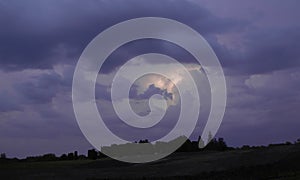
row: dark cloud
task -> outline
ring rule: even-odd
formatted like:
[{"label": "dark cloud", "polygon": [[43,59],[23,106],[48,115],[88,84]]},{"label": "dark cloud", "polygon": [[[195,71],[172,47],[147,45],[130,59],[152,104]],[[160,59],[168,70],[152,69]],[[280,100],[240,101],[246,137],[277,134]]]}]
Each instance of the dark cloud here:
[{"label": "dark cloud", "polygon": [[111,101],[111,96],[109,90],[110,90],[108,86],[102,85],[97,83],[95,89],[95,97],[98,101],[98,99],[104,100]]},{"label": "dark cloud", "polygon": [[228,86],[228,99],[226,111],[223,122],[222,128],[220,129],[219,136],[223,136],[228,137],[228,141],[233,145],[239,145],[246,144],[245,141],[251,145],[266,144],[273,142],[281,142],[289,140],[292,141],[296,139],[299,135],[295,127],[299,127],[299,120],[298,108],[300,104],[300,86],[298,82],[300,75],[299,67],[261,74],[238,76],[227,76]]},{"label": "dark cloud", "polygon": [[3,112],[7,112],[11,111],[20,110],[20,105],[16,100],[16,99],[12,97],[10,93],[6,91],[2,91],[1,93],[0,91],[0,113]]},{"label": "dark cloud", "polygon": [[[299,137],[299,120],[298,110],[300,105],[299,66],[300,33],[298,21],[292,19],[287,23],[279,21],[280,17],[297,17],[296,5],[290,2],[284,2],[285,9],[284,14],[274,13],[281,9],[281,2],[269,3],[255,2],[253,7],[266,11],[257,14],[257,10],[241,8],[243,3],[238,2],[230,3],[212,3],[217,10],[213,11],[191,1],[156,0],[152,1],[129,0],[125,1],[118,0],[110,1],[62,1],[58,0],[50,1],[0,1],[0,66],[1,70],[0,85],[0,141],[1,151],[5,151],[9,154],[22,156],[30,154],[45,153],[45,151],[62,152],[84,149],[83,154],[90,146],[81,134],[76,122],[72,107],[71,92],[72,80],[75,64],[86,45],[99,33],[111,25],[128,19],[147,16],[156,16],[174,19],[185,23],[200,32],[214,49],[220,61],[224,68],[228,87],[228,104],[219,135],[224,137],[232,145],[253,144],[259,144],[289,140]],[[180,108],[171,105],[164,120],[157,126],[145,132],[139,129],[130,128],[119,120],[113,112],[109,90],[110,86],[105,84],[96,84],[96,96],[100,104],[98,108],[102,112],[110,129],[117,135],[131,141],[151,137],[150,140],[156,140],[164,135],[175,126]],[[104,75],[109,75],[127,60],[139,54],[154,52],[166,54],[186,63],[196,62],[191,55],[178,46],[168,42],[148,39],[129,43],[121,47],[111,55],[101,71]],[[139,100],[147,99],[154,94],[163,94],[171,99],[171,94],[154,86],[150,86],[147,91],[139,95],[135,92],[134,97]],[[227,12],[231,16],[223,16],[230,7],[235,7],[240,13],[233,11]],[[196,129],[192,137],[196,138],[201,130],[200,125]],[[208,111],[202,118],[201,126],[205,124],[208,115]],[[266,14],[273,22],[268,23],[264,18]],[[293,14],[287,10],[289,6],[293,8]],[[225,8],[222,12],[216,11]]]},{"label": "dark cloud", "polygon": [[130,95],[129,96],[134,98],[137,99],[149,99],[152,95],[157,94],[159,94],[163,96],[166,100],[168,99],[172,100],[173,98],[173,97],[172,93],[168,92],[167,89],[162,89],[158,87],[157,87],[153,84],[149,85],[149,86],[146,91],[145,91],[141,94],[137,94],[137,91],[131,91],[129,92],[133,92],[135,93],[130,93]]},{"label": "dark cloud", "polygon": [[21,83],[15,85],[15,91],[16,89],[18,95],[22,96],[23,103],[37,104],[44,103],[49,103],[59,90],[61,83],[61,79],[59,75],[55,73],[50,73],[52,74],[44,74],[40,75],[37,77],[32,81]]},{"label": "dark cloud", "polygon": [[129,92],[130,104],[133,111],[138,114],[142,116],[144,116],[150,113],[151,110],[149,106],[149,100],[153,95],[158,94],[162,96],[166,100],[173,100],[173,93],[167,91],[167,89],[162,89],[158,87],[157,87],[153,84],[149,85],[147,89],[139,95],[138,90],[139,86],[138,88],[134,83]]},{"label": "dark cloud", "polygon": [[247,48],[246,49],[245,59],[241,61],[245,61],[246,71],[254,73],[261,73],[290,68],[295,67],[300,65],[300,52],[299,54],[300,44],[299,40],[300,38],[300,28],[295,28],[291,29],[269,29],[251,34],[249,36],[246,43]]},{"label": "dark cloud", "polygon": [[299,38],[300,40],[300,30],[297,26],[292,28],[263,29],[257,28],[249,30],[243,34],[243,42],[240,47],[232,49],[218,43],[217,39],[211,39],[211,44],[223,66],[231,70],[231,73],[245,74],[249,74],[266,73],[278,70],[282,70],[295,67],[299,67],[300,63],[300,55],[299,51],[300,45]]},{"label": "dark cloud", "polygon": [[[238,23],[231,19],[226,19],[218,18],[212,14],[207,10],[187,1],[174,2],[170,0],[164,1],[138,1],[132,0],[124,2],[125,1],[114,0],[116,1],[96,1],[82,2],[60,1],[25,1],[27,2],[13,1],[1,2],[0,7],[0,22],[5,25],[0,28],[0,64],[2,69],[9,70],[14,70],[30,68],[36,68],[43,69],[52,68],[53,64],[76,62],[80,54],[89,41],[101,31],[114,24],[128,19],[147,16],[157,16],[175,19],[187,24],[198,30],[203,34],[225,32],[231,30],[239,30],[245,23],[242,22]],[[59,59],[58,56],[62,53],[59,47],[63,45],[65,59]],[[189,12],[184,10],[189,8]]]}]

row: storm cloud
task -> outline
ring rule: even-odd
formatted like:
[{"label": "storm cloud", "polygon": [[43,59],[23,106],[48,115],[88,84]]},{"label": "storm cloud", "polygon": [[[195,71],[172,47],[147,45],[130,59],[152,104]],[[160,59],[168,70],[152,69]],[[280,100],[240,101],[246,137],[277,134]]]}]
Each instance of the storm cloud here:
[{"label": "storm cloud", "polygon": [[[62,1],[58,0],[50,1],[0,1],[0,152],[5,152],[10,156],[16,156],[20,157],[50,152],[63,153],[70,151],[79,150],[82,154],[91,147],[81,133],[73,113],[71,95],[73,73],[77,62],[83,50],[94,37],[107,28],[117,23],[134,18],[152,16],[170,18],[186,24],[198,31],[210,44],[218,57],[225,73],[228,89],[228,102],[223,123],[218,134],[226,139],[229,145],[258,144],[263,144],[287,140],[292,141],[300,137],[299,128],[300,124],[298,110],[300,106],[300,52],[300,27],[297,19],[300,15],[297,7],[299,2],[295,1],[259,1],[243,3],[239,1],[231,0],[226,2],[196,1],[191,0],[187,1],[160,0],[148,1],[133,0],[123,1],[119,0],[107,1]],[[131,42],[117,49],[108,59],[98,74],[105,79],[96,84],[96,91],[97,103],[103,103],[99,110],[105,110],[104,114],[112,129],[123,128],[111,115],[113,110],[109,104],[111,100],[109,90],[111,81],[115,71],[129,59],[144,53],[163,53],[175,58],[184,64],[192,64],[196,61],[189,53],[177,45],[164,41],[150,39]],[[166,93],[166,90],[151,85],[147,91],[137,97],[143,99],[147,98],[153,93]],[[163,124],[161,128],[154,130],[161,136],[164,129],[169,130],[168,122],[177,117],[171,114]],[[201,133],[203,122],[199,123],[191,136],[194,140]],[[134,138],[121,131],[118,134],[132,140]],[[198,81],[206,81],[203,77],[196,76]],[[178,111],[178,107],[174,106],[170,111]],[[133,134],[141,133],[137,130]],[[172,97],[168,92],[167,97]],[[202,118],[207,117],[207,113]]]}]

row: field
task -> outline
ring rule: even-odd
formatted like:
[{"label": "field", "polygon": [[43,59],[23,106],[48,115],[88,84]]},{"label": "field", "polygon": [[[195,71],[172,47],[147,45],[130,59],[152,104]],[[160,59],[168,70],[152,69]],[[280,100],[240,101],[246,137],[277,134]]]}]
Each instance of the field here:
[{"label": "field", "polygon": [[234,150],[222,152],[205,152],[183,153],[176,153],[164,159],[155,162],[144,164],[130,164],[120,162],[107,158],[96,160],[50,161],[52,162],[8,162],[2,161],[0,164],[0,179],[289,179],[300,179],[300,144],[294,145],[285,145],[255,149],[241,150]]}]

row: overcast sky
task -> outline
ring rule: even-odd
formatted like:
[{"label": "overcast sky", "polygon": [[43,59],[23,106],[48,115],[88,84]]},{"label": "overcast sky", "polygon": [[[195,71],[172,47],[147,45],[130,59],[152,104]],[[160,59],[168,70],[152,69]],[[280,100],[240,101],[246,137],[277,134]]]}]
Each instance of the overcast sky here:
[{"label": "overcast sky", "polygon": [[[119,22],[133,18],[151,16],[171,18],[186,24],[198,31],[211,45],[219,59],[224,71],[228,90],[228,100],[225,115],[217,137],[224,137],[228,145],[239,146],[246,144],[258,145],[295,140],[300,137],[300,117],[299,113],[300,101],[300,46],[299,1],[264,0],[244,1],[234,0],[220,1],[200,0],[164,1],[158,0],[148,1],[134,0],[64,1],[59,0],[35,1],[4,1],[0,1],[0,152],[5,152],[9,156],[21,157],[52,152],[60,154],[76,150],[83,154],[92,147],[81,133],[74,115],[71,96],[72,90],[72,80],[75,66],[83,50],[94,37],[105,29]],[[110,78],[119,67],[129,59],[141,54],[154,52],[166,54],[179,59],[195,73],[199,68],[192,57],[176,45],[162,41],[142,40],[130,43],[120,48],[110,56],[100,71],[104,78]],[[170,90],[170,84],[148,83],[154,77],[145,77],[147,82],[137,87],[133,87],[131,95],[136,101],[143,101],[154,93],[163,94],[170,104],[170,111],[178,111],[171,94],[176,94],[176,89]],[[111,110],[111,106],[105,104],[110,102],[110,95],[107,91],[108,83],[103,80],[95,86],[99,109],[107,108]],[[155,140],[173,126],[176,113],[171,113],[156,131],[149,138]],[[106,110],[104,116],[112,130],[120,126],[110,111]],[[201,134],[201,121],[190,138],[195,139]],[[121,131],[114,130],[122,137],[132,140],[132,135],[126,134],[127,130]],[[135,111],[142,114],[145,109],[141,110],[136,107]]]}]

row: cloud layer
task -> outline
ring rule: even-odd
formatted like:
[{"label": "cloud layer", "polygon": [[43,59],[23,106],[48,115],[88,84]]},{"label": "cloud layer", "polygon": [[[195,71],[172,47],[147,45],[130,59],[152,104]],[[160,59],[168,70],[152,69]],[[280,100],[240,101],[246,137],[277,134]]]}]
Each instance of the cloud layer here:
[{"label": "cloud layer", "polygon": [[[72,78],[76,62],[86,45],[99,33],[110,26],[119,22],[133,18],[149,16],[165,17],[180,21],[199,31],[214,49],[224,69],[228,87],[228,104],[223,122],[218,135],[224,137],[231,145],[254,144],[260,144],[297,139],[300,135],[298,128],[300,124],[298,112],[300,105],[300,52],[300,27],[296,17],[300,15],[295,7],[299,7],[297,1],[284,2],[280,1],[252,2],[242,3],[238,1],[231,0],[222,5],[218,3],[204,0],[200,1],[155,1],[120,0],[79,2],[71,1],[30,1],[22,2],[14,1],[0,1],[0,21],[2,25],[0,29],[0,152],[6,152],[10,156],[22,156],[39,154],[49,152],[63,153],[68,151],[79,150],[82,154],[91,147],[80,132],[73,114],[71,95]],[[121,47],[109,57],[100,72],[104,79],[96,87],[96,96],[107,114],[103,114],[113,130],[122,127],[116,120],[109,115],[112,110],[110,106],[105,104],[110,102],[109,83],[116,70],[129,59],[144,53],[162,53],[174,57],[187,66],[195,63],[194,58],[183,49],[176,45],[164,41],[152,40],[142,40],[129,43]],[[166,121],[162,123],[161,129],[156,129],[158,135],[165,130],[172,128],[174,124],[168,125],[176,117],[176,113],[168,116]],[[209,93],[206,79],[193,71],[202,87],[203,94]],[[203,97],[205,105],[202,110],[201,120],[207,118],[209,108],[209,97]],[[202,132],[204,120],[198,124],[191,137],[195,139]],[[163,93],[164,89],[152,86],[140,98],[148,97],[148,93],[158,92]],[[120,136],[125,136],[129,139],[133,137],[120,130]],[[179,110],[174,106],[169,110],[175,112]],[[154,140],[159,136],[151,136]]]}]

